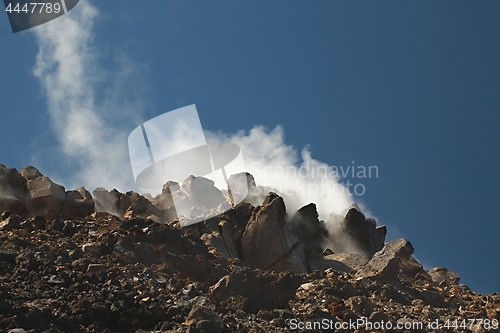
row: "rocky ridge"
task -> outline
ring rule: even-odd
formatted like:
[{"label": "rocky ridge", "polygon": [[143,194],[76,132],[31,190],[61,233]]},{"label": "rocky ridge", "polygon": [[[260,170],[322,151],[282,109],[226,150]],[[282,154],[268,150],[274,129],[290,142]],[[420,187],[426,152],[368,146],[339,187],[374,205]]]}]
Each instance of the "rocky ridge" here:
[{"label": "rocky ridge", "polygon": [[[500,294],[479,295],[460,283],[458,274],[443,267],[426,270],[413,256],[414,248],[406,238],[385,242],[386,229],[364,215],[357,206],[350,207],[342,216],[332,216],[338,223],[334,233],[326,226],[333,221],[320,221],[314,203],[288,215],[283,198],[272,191],[263,197],[250,174],[231,176],[246,181],[250,188],[245,201],[231,208],[229,201],[215,208],[201,202],[191,191],[200,187],[218,199],[228,195],[217,190],[210,181],[199,177],[190,177],[182,184],[167,182],[162,193],[154,198],[133,192],[121,193],[115,190],[96,189],[92,196],[85,188],[69,191],[44,176],[35,167],[25,167],[20,171],[0,165],[0,330],[8,332],[310,332],[365,332],[406,331],[395,326],[423,322],[422,328],[411,327],[407,332],[500,332],[494,325],[500,318]],[[171,195],[176,195],[199,216],[213,216],[213,208],[222,213],[181,229]],[[362,321],[374,324],[391,323],[393,327],[342,327],[342,324]],[[240,195],[235,185],[233,195]],[[467,327],[460,327],[464,319]]]}]

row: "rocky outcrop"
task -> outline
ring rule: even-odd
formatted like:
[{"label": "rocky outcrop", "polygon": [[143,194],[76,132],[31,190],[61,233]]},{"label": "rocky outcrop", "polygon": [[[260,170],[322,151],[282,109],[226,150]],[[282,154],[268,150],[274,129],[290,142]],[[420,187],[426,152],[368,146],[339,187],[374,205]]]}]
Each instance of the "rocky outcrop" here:
[{"label": "rocky outcrop", "polygon": [[26,167],[21,170],[21,176],[26,179],[27,189],[25,200],[26,217],[34,217],[38,215],[44,216],[47,219],[56,219],[61,213],[64,202],[66,198],[66,193],[64,187],[55,183],[50,178],[43,176],[35,167]]},{"label": "rocky outcrop", "polygon": [[335,253],[350,253],[354,252],[370,258],[378,251],[380,251],[384,245],[386,230],[386,226],[377,226],[375,220],[371,218],[366,219],[364,215],[355,204],[355,207],[350,208],[342,221],[338,226],[336,221],[330,221],[330,223],[334,225],[336,232],[329,235],[331,243],[332,249]]},{"label": "rocky outcrop", "polygon": [[270,193],[266,198],[261,206],[256,207],[246,226],[246,228],[241,238],[243,260],[246,265],[253,268],[269,269],[276,271],[285,271],[289,270],[296,273],[307,273],[305,252],[302,245],[299,241],[292,233],[285,219],[286,212],[283,199],[274,193]]},{"label": "rocky outcrop", "polygon": [[9,168],[2,164],[0,164],[0,213],[2,212],[9,211],[20,216],[25,216],[25,209],[24,202],[26,194],[26,180],[21,176],[17,170],[13,168]]},{"label": "rocky outcrop", "polygon": [[64,203],[62,208],[61,217],[64,219],[72,219],[81,218],[89,216],[94,212],[95,206],[94,201],[90,193],[83,187],[76,190],[71,191],[67,191]]}]

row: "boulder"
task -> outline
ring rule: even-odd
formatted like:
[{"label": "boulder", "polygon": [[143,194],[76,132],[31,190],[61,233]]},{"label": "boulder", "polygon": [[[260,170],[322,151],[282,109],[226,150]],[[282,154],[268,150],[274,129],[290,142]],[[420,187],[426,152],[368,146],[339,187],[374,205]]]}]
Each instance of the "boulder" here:
[{"label": "boulder", "polygon": [[284,274],[279,274],[257,270],[253,270],[243,267],[236,267],[230,274],[223,277],[214,285],[209,288],[208,295],[218,307],[234,311],[238,309],[250,313],[256,313],[260,310],[286,309],[290,300],[294,298],[296,290],[303,282],[302,278],[298,275]]},{"label": "boulder", "polygon": [[444,267],[435,267],[432,269],[427,271],[428,273],[431,277],[434,283],[438,284],[443,284],[446,286],[458,285],[458,283],[460,279],[459,275],[453,271],[448,269]]},{"label": "boulder", "polygon": [[330,239],[332,243],[332,248],[335,253],[357,253],[371,258],[375,253],[383,248],[386,232],[386,226],[377,226],[375,220],[371,218],[366,219],[364,214],[359,209],[356,204],[355,207],[350,208],[339,226],[335,221],[330,220],[329,223],[335,225],[336,232],[330,235]]},{"label": "boulder", "polygon": [[267,269],[280,272],[289,270],[296,273],[303,273],[307,272],[306,263],[306,256],[302,245],[299,241],[293,234],[285,219],[286,212],[283,198],[274,193],[270,193],[265,199],[262,206],[256,207],[251,216],[241,237],[242,257],[244,264],[250,267],[255,268]]},{"label": "boulder", "polygon": [[4,165],[0,163],[0,214],[4,212],[9,211],[20,216],[25,216],[24,200],[26,193],[26,181],[15,168],[8,168]]},{"label": "boulder", "polygon": [[384,280],[396,278],[400,269],[400,261],[404,260],[408,260],[413,253],[413,247],[410,242],[404,239],[398,239],[387,243],[382,250],[374,254],[372,258],[360,269],[357,271],[356,276],[363,278],[369,278],[384,281]]},{"label": "boulder", "polygon": [[26,167],[21,170],[21,176],[25,177],[27,184],[27,191],[25,199],[26,217],[34,217],[38,215],[44,216],[48,220],[57,218],[60,214],[66,197],[66,193],[64,187],[51,181],[50,178],[43,176],[38,170],[33,167]]},{"label": "boulder", "polygon": [[91,195],[85,188],[81,187],[79,189],[66,192],[66,196],[61,213],[61,217],[68,220],[73,219],[81,218],[89,216],[94,213],[95,206],[94,201]]}]

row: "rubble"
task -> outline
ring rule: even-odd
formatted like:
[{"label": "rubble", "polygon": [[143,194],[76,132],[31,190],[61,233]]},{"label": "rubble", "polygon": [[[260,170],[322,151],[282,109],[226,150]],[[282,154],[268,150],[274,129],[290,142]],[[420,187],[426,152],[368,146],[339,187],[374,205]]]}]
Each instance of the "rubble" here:
[{"label": "rubble", "polygon": [[[209,216],[201,223],[180,227],[171,195],[175,192],[189,202],[193,186],[214,186],[201,179],[191,177],[185,186],[170,182],[156,198],[134,192],[121,193],[115,190],[96,189],[92,195],[83,188],[68,192],[32,167],[23,168],[21,172],[0,164],[0,331],[35,333],[78,332],[92,333],[201,332],[244,332],[333,331],[292,329],[292,323],[325,321],[332,324],[366,319],[372,322],[433,323],[437,320],[441,326],[410,330],[417,332],[500,332],[495,326],[466,328],[442,327],[447,320],[480,319],[491,324],[500,319],[500,294],[479,295],[460,283],[458,274],[444,267],[425,270],[413,256],[414,248],[408,240],[399,238],[385,243],[385,227],[378,226],[355,206],[341,214],[336,235],[318,217],[314,203],[308,205],[288,217],[283,197],[270,192],[256,205],[244,201],[221,214]],[[250,175],[242,174],[251,191],[258,189]],[[353,247],[343,246],[346,234],[356,243]],[[214,200],[221,200],[224,192],[213,192]],[[244,195],[235,186],[233,195]],[[338,329],[338,333],[354,331]],[[215,203],[210,201],[202,210]]]}]

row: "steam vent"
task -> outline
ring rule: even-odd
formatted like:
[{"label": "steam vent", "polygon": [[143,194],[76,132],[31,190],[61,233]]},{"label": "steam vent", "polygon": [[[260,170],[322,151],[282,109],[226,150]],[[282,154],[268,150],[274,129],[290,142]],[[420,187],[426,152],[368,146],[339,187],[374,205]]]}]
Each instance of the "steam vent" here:
[{"label": "steam vent", "polygon": [[[91,193],[83,188],[68,191],[32,167],[26,167],[19,171],[0,164],[0,332],[190,332],[220,333],[225,332],[499,332],[500,298],[499,294],[479,295],[460,283],[460,275],[441,266],[427,270],[412,256],[415,250],[408,239],[385,240],[386,228],[364,215],[356,205],[327,221],[319,220],[315,204],[311,203],[294,212],[288,212],[283,198],[272,192],[261,193],[251,174],[238,174],[250,185],[248,198],[231,208],[229,192],[216,189],[211,182],[200,177],[190,177],[182,184],[167,182],[162,193],[155,197],[98,188]],[[199,216],[214,216],[213,209],[219,209],[223,213],[186,227],[181,227],[172,200],[173,191]],[[194,204],[191,189],[204,187],[211,197],[222,196],[227,197],[227,205],[209,208]]]}]

